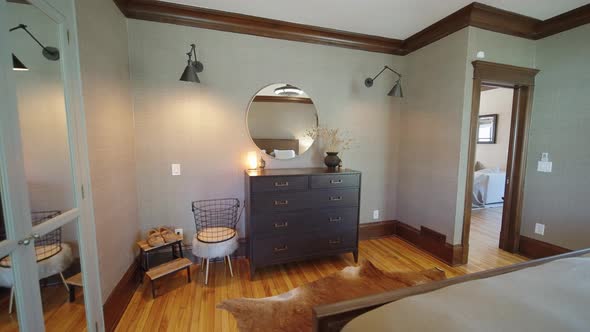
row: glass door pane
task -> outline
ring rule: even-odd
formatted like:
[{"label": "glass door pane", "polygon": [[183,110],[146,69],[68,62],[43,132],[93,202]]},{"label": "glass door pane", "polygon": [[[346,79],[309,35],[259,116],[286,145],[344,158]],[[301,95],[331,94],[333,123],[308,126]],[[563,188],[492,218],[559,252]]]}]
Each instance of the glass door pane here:
[{"label": "glass door pane", "polygon": [[39,9],[24,1],[22,2],[8,2],[7,7],[9,12],[7,25],[11,31],[9,35],[9,43],[13,54],[14,68],[14,75],[17,94],[22,149],[31,210],[34,215],[32,222],[38,224],[51,219],[44,216],[56,216],[75,207],[71,161],[63,80],[62,80],[59,25]]},{"label": "glass door pane", "polygon": [[[77,206],[72,148],[73,132],[69,126],[71,121],[65,92],[63,54],[68,46],[64,28],[55,20],[59,15],[50,16],[28,1],[0,0],[5,2],[6,13],[2,21],[2,29],[9,31],[7,44],[12,54],[13,70],[10,83],[15,87],[18,113],[18,127],[20,131],[20,144],[28,197],[29,212],[26,217],[13,221],[32,227],[30,242],[16,249],[26,261],[34,261],[29,270],[39,278],[31,279],[29,287],[39,286],[46,331],[80,331],[86,328],[84,304],[81,290],[82,277],[79,250],[78,225],[80,213]],[[19,315],[28,318],[24,289],[17,286],[13,291],[17,303],[21,300],[20,310],[0,311],[0,323],[6,322],[9,331]],[[13,256],[0,258],[0,271],[13,269]],[[19,260],[15,260],[14,270],[18,270]],[[37,319],[42,320],[40,313],[35,315]],[[21,326],[26,321],[21,317]],[[0,332],[5,327],[0,325]]]}]

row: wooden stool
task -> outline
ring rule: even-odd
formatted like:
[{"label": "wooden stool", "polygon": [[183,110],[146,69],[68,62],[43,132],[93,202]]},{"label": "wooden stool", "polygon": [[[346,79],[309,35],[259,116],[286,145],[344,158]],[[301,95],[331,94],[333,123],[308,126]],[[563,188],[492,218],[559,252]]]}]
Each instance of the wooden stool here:
[{"label": "wooden stool", "polygon": [[177,258],[173,260],[163,264],[157,266],[147,271],[146,274],[151,281],[152,291],[152,295],[154,299],[156,296],[156,291],[154,285],[154,281],[166,276],[184,269],[186,269],[187,273],[187,283],[191,283],[190,268],[192,263],[189,259],[185,258]]},{"label": "wooden stool", "polygon": [[69,287],[69,302],[74,302],[75,300],[75,289],[76,287],[83,288],[83,284],[82,277],[81,273],[76,273],[78,274],[72,276],[67,279],[66,278],[66,283]]},{"label": "wooden stool", "polygon": [[176,241],[162,244],[161,245],[152,247],[144,240],[138,241],[137,244],[140,250],[140,262],[141,270],[140,268],[141,277],[140,281],[143,282],[143,274],[147,272],[150,268],[149,256],[152,251],[156,251],[163,248],[170,247],[172,248],[172,258],[183,258],[182,243],[182,236],[178,236]]}]

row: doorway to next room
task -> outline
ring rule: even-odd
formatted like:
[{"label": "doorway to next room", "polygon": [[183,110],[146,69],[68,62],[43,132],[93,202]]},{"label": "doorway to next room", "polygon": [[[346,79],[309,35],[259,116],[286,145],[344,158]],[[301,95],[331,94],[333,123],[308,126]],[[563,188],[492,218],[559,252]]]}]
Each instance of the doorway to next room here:
[{"label": "doorway to next room", "polygon": [[506,179],[506,173],[509,147],[514,93],[514,89],[487,85],[482,85],[481,89],[480,100],[476,137],[475,160],[475,170],[473,175],[471,224],[470,241],[471,250],[484,251],[499,250],[499,245],[504,203]]}]

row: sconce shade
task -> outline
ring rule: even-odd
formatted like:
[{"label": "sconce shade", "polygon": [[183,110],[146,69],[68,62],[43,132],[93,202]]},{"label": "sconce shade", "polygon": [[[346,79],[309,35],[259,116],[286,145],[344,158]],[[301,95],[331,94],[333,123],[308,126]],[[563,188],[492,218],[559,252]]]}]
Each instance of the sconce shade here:
[{"label": "sconce shade", "polygon": [[394,97],[398,97],[403,98],[403,92],[401,84],[401,80],[398,80],[390,91],[389,90],[388,96]]},{"label": "sconce shade", "polygon": [[197,74],[197,70],[195,66],[192,65],[190,59],[184,71],[181,76],[180,81],[192,82],[196,83],[200,83],[200,81]]},{"label": "sconce shade", "polygon": [[13,54],[12,53],[13,69],[15,71],[28,71],[29,69]]}]

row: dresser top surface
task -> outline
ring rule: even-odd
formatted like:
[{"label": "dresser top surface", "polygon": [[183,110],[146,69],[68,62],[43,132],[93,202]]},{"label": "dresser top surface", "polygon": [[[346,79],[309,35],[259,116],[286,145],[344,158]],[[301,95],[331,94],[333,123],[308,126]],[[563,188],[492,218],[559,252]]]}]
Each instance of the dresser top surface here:
[{"label": "dresser top surface", "polygon": [[320,167],[316,168],[301,168],[279,169],[250,170],[245,171],[247,176],[252,177],[279,176],[313,175],[334,174],[360,174],[361,172],[355,170],[347,169],[332,169],[325,167]]}]

